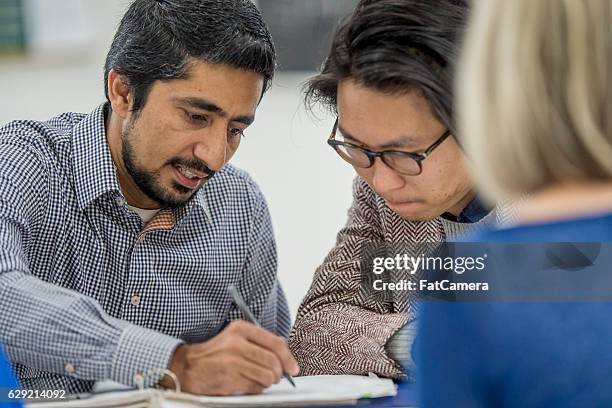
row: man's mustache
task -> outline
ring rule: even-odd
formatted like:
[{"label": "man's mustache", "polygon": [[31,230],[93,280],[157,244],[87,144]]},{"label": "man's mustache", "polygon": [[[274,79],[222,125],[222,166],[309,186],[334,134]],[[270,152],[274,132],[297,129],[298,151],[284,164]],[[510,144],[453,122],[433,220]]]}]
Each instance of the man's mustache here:
[{"label": "man's mustache", "polygon": [[209,167],[204,161],[186,159],[175,158],[171,160],[168,163],[174,166],[180,166],[184,167],[188,169],[192,169],[198,172],[205,173],[207,176],[207,178],[211,178],[216,172]]}]

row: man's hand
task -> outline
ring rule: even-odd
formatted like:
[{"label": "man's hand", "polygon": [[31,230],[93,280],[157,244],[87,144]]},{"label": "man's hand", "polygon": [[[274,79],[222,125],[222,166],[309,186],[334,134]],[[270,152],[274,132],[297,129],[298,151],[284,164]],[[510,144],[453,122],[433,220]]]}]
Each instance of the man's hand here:
[{"label": "man's hand", "polygon": [[[172,357],[169,368],[179,379],[182,391],[198,394],[215,395],[257,394],[271,385],[277,383],[284,372],[294,375],[298,375],[299,367],[289,350],[284,339],[250,323],[238,320],[233,322],[215,337],[206,342],[179,346]],[[166,376],[161,383],[162,387],[173,388],[172,380]]]}]

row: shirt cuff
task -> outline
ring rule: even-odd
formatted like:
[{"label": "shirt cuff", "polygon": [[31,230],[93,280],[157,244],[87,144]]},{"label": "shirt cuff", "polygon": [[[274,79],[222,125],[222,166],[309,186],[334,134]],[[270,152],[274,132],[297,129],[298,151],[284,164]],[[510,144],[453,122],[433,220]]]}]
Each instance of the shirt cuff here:
[{"label": "shirt cuff", "polygon": [[415,319],[407,323],[392,336],[384,346],[387,355],[400,365],[406,371],[413,371],[416,366],[412,354],[414,341],[416,337],[417,327],[417,320]]},{"label": "shirt cuff", "polygon": [[134,325],[128,325],[122,332],[111,366],[110,379],[117,382],[133,387],[138,385],[135,381],[135,377],[138,373],[143,376],[145,387],[153,386],[165,376],[161,370],[168,367],[172,356],[176,348],[184,342],[179,339],[145,328]]}]

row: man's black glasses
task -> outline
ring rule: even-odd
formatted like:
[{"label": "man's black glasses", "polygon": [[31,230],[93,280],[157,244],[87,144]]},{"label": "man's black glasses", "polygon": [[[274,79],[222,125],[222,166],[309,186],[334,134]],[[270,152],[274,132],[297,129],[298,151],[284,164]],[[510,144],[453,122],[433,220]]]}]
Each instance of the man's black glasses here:
[{"label": "man's black glasses", "polygon": [[436,141],[421,153],[413,153],[391,150],[379,152],[375,152],[353,144],[335,139],[338,128],[338,119],[336,119],[332,132],[327,142],[344,160],[353,165],[360,168],[368,168],[373,166],[375,158],[379,157],[387,166],[401,174],[406,175],[415,176],[421,174],[422,170],[422,162],[451,134],[450,130],[446,130]]}]

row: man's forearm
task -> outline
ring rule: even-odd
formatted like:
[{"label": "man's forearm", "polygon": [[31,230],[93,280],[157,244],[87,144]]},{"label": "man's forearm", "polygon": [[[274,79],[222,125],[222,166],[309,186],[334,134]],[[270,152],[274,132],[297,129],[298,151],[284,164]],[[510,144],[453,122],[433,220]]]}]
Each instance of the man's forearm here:
[{"label": "man's forearm", "polygon": [[335,303],[327,305],[297,321],[290,336],[289,345],[301,368],[301,375],[342,374],[364,375],[371,372],[381,376],[396,378],[402,376],[402,372],[397,364],[385,354],[383,347],[389,337],[405,324],[406,316],[398,313],[388,314],[381,314],[348,304]]},{"label": "man's forearm", "polygon": [[23,272],[0,272],[0,313],[3,317],[0,333],[0,341],[5,344],[8,355],[13,362],[59,374],[87,380],[109,379],[128,385],[134,385],[134,375],[140,372],[145,373],[154,368],[165,368],[180,340],[132,324],[107,315],[96,300],[78,293],[43,281]]}]

